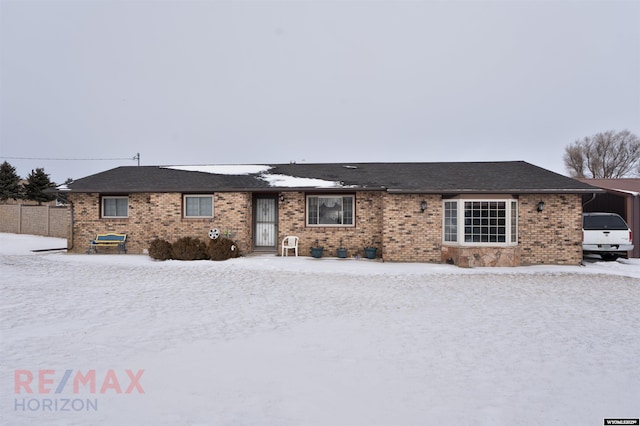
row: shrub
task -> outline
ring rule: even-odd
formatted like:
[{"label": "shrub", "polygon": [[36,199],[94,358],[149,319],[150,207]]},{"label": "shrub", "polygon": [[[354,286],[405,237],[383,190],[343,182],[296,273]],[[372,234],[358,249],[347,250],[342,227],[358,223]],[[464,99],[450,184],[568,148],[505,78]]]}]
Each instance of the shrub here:
[{"label": "shrub", "polygon": [[165,260],[172,259],[172,245],[168,241],[161,239],[154,239],[150,244],[148,251],[150,257],[154,259],[163,261]]},{"label": "shrub", "polygon": [[207,252],[210,259],[216,261],[239,257],[240,253],[237,244],[233,241],[227,238],[222,237],[211,240],[207,248]]},{"label": "shrub", "polygon": [[184,237],[177,240],[172,246],[172,258],[178,260],[200,260],[207,259],[206,244],[197,238],[188,237]]}]

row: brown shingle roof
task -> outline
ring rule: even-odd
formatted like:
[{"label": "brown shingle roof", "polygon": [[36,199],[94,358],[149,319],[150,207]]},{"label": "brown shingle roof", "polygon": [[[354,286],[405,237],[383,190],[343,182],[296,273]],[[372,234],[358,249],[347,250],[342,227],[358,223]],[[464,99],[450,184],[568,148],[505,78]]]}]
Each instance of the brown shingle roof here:
[{"label": "brown shingle roof", "polygon": [[640,178],[630,178],[608,179],[591,179],[581,178],[580,181],[597,187],[617,191],[632,193],[640,193]]}]

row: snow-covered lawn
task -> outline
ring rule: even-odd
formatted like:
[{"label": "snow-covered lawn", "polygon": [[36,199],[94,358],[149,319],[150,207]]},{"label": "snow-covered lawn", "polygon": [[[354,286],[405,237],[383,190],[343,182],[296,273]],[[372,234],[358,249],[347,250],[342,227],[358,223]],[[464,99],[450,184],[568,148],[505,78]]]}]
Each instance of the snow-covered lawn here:
[{"label": "snow-covered lawn", "polygon": [[636,418],[640,417],[640,261],[594,262],[584,266],[463,269],[448,265],[385,263],[361,260],[261,257],[240,258],[223,262],[156,262],[143,255],[73,255],[62,252],[30,252],[34,249],[65,247],[65,240],[0,233],[0,424],[200,425],[602,425],[604,418]]}]

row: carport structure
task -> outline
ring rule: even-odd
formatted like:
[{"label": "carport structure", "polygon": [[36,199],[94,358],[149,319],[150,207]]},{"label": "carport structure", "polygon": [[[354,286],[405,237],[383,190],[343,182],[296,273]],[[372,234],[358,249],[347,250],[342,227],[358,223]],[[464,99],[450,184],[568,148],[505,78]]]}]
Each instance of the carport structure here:
[{"label": "carport structure", "polygon": [[629,257],[640,258],[640,178],[623,178],[621,179],[578,179],[583,182],[605,190],[605,193],[599,193],[592,196],[583,195],[583,212],[606,212],[617,213],[625,219],[633,233],[634,250],[629,253]]}]

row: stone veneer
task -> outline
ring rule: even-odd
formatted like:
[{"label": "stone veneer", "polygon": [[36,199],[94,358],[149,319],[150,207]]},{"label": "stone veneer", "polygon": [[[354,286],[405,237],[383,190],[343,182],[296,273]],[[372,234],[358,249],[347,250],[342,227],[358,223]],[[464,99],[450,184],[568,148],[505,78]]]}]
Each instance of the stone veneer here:
[{"label": "stone veneer", "polygon": [[[447,262],[466,267],[483,266],[511,266],[537,264],[578,264],[582,261],[581,238],[581,196],[574,194],[519,195],[518,200],[518,245],[513,247],[474,247],[442,245],[442,196],[430,194],[395,194],[382,191],[357,191],[355,195],[355,227],[307,227],[305,219],[306,211],[306,192],[283,192],[284,200],[278,202],[278,243],[287,235],[299,236],[299,255],[308,256],[315,242],[324,247],[324,256],[335,257],[337,248],[342,246],[348,249],[348,256],[364,255],[364,247],[373,244],[378,248],[378,256],[385,260],[403,262]],[[206,241],[209,228],[219,228],[224,233],[228,230],[244,255],[253,251],[252,192],[216,192],[214,196],[214,217],[210,219],[188,219],[182,217],[182,193],[151,193],[129,194],[129,219],[100,219],[100,194],[71,193],[68,198],[74,203],[73,252],[84,252],[97,233],[114,232],[129,234],[127,246],[131,253],[143,253],[153,239],[162,238],[172,242],[183,236],[196,237]],[[546,205],[543,212],[537,212],[536,207],[539,201],[544,201]],[[423,200],[427,202],[427,209],[422,213],[420,205]]]}]

